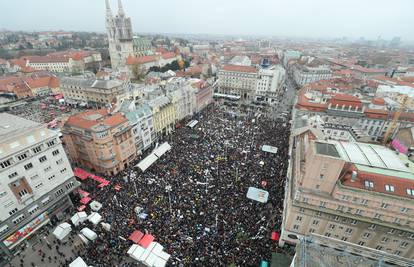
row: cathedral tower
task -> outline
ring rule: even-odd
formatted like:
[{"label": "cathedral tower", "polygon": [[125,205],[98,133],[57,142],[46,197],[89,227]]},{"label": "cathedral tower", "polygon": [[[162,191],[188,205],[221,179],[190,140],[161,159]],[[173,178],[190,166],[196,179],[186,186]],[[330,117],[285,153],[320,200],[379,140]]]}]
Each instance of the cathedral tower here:
[{"label": "cathedral tower", "polygon": [[109,46],[109,53],[110,55],[112,68],[116,69],[125,66],[126,60],[129,55],[133,55],[133,35],[131,23],[131,19],[125,16],[121,0],[118,0],[118,14],[114,17],[108,0],[106,0],[106,27],[108,36]]}]

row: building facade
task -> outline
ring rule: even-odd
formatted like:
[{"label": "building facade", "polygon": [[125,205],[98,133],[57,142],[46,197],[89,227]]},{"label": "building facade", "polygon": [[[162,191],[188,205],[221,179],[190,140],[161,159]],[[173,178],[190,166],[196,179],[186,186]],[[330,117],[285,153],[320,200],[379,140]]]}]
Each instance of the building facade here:
[{"label": "building facade", "polygon": [[129,84],[128,82],[117,80],[100,80],[93,78],[64,77],[63,77],[61,80],[61,90],[68,104],[84,104],[93,107],[103,107],[111,105],[115,103],[126,94]]},{"label": "building facade", "polygon": [[257,82],[258,72],[256,68],[248,66],[226,65],[218,72],[218,81],[217,92],[223,94],[240,96],[244,100],[253,100],[255,95]]},{"label": "building facade", "polygon": [[286,243],[295,244],[300,239],[310,234],[316,234],[391,254],[408,259],[414,259],[414,164],[404,155],[396,153],[382,146],[363,143],[355,143],[319,140],[309,130],[297,133],[290,138],[291,155],[286,186],[281,238],[280,245]]},{"label": "building facade", "polygon": [[127,169],[135,158],[137,153],[134,136],[132,129],[127,118],[120,113],[111,114],[104,108],[99,110],[90,110],[71,116],[65,123],[62,129],[63,139],[65,143],[68,154],[71,161],[93,171],[107,175],[115,175],[122,170]]},{"label": "building facade", "polygon": [[175,128],[175,124],[177,121],[177,115],[176,113],[177,109],[171,99],[166,96],[162,96],[162,95],[148,101],[147,100],[147,104],[151,109],[154,120],[154,127],[157,133],[157,137],[170,134]]},{"label": "building facade", "polygon": [[285,78],[286,73],[284,68],[280,66],[273,66],[266,69],[260,69],[259,71],[258,80],[256,86],[256,99],[260,98],[270,103],[274,102],[277,98],[277,97],[281,92]]},{"label": "building facade", "polygon": [[1,258],[6,258],[26,240],[43,226],[51,221],[62,217],[64,211],[73,206],[69,194],[80,184],[75,178],[68,160],[57,133],[50,130],[40,124],[6,113],[0,113],[0,198],[2,205],[0,216],[0,235],[1,239],[0,248]]}]

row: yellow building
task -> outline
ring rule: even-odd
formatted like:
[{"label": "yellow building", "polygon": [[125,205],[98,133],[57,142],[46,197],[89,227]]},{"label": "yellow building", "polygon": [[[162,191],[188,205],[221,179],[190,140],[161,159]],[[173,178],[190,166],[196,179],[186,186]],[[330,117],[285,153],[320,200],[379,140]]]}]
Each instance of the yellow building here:
[{"label": "yellow building", "polygon": [[160,96],[152,100],[148,101],[148,105],[149,105],[152,111],[154,119],[154,127],[156,131],[158,136],[168,135],[174,130],[177,119],[176,108],[174,104],[168,97],[164,96]]}]

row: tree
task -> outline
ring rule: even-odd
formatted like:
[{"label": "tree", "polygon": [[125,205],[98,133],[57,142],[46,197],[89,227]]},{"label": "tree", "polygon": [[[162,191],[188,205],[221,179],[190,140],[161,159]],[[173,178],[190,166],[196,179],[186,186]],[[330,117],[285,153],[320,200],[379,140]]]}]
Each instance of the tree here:
[{"label": "tree", "polygon": [[145,76],[145,71],[139,63],[136,63],[132,65],[132,72],[134,79],[139,80],[143,80]]}]

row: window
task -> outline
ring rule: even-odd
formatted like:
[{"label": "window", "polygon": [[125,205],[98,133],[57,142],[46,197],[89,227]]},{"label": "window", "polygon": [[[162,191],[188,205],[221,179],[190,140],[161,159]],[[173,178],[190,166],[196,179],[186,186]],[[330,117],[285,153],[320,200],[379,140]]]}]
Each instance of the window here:
[{"label": "window", "polygon": [[365,242],[361,241],[360,242],[359,240],[358,245],[363,246],[365,245]]},{"label": "window", "polygon": [[385,185],[385,190],[388,192],[394,192],[394,186],[392,185]]},{"label": "window", "polygon": [[48,180],[50,181],[54,179],[55,177],[55,175],[53,175],[49,177]]},{"label": "window", "polygon": [[40,183],[36,185],[35,184],[35,189],[38,189],[42,187],[43,185],[42,181],[41,183]]},{"label": "window", "polygon": [[20,197],[24,197],[25,195],[29,194],[27,190],[25,189],[24,189],[20,191],[19,190],[18,194]]},{"label": "window", "polygon": [[325,207],[327,203],[325,201],[321,201],[320,203],[320,207]]},{"label": "window", "polygon": [[365,199],[362,199],[361,202],[362,205],[367,205],[369,201]]},{"label": "window", "polygon": [[58,196],[62,195],[64,192],[64,190],[62,189],[60,189],[56,191],[55,195]]},{"label": "window", "polygon": [[343,241],[347,241],[348,238],[346,237],[342,237],[341,240]]},{"label": "window", "polygon": [[406,213],[410,210],[408,208],[404,207],[402,207],[401,210],[402,213]]},{"label": "window", "polygon": [[357,215],[360,215],[364,212],[360,209],[357,209],[356,212]]},{"label": "window", "polygon": [[322,215],[323,214],[319,211],[317,211],[316,214],[316,216],[321,217]]},{"label": "window", "polygon": [[330,237],[331,235],[332,234],[328,232],[326,233],[325,234],[326,237]]},{"label": "window", "polygon": [[41,162],[41,163],[46,161],[47,160],[46,156],[43,156],[39,158],[39,162]]},{"label": "window", "polygon": [[400,245],[400,247],[405,248],[409,245],[409,243],[405,241],[403,241]]},{"label": "window", "polygon": [[324,178],[324,174],[320,174],[320,179],[323,179]]},{"label": "window", "polygon": [[353,219],[352,221],[351,219],[351,224],[354,225],[358,224],[357,223],[357,221]]},{"label": "window", "polygon": [[60,153],[58,149],[53,151],[52,150],[52,155],[55,156],[59,154]]},{"label": "window", "polygon": [[315,231],[315,229],[311,228],[309,229],[309,233],[314,233]]},{"label": "window", "polygon": [[375,220],[376,219],[380,219],[381,217],[381,215],[377,213],[374,215]]},{"label": "window", "polygon": [[376,250],[382,250],[384,248],[382,246],[378,245],[377,247],[376,245]]},{"label": "window", "polygon": [[337,210],[342,211],[345,209],[345,206],[341,205],[339,205],[337,209]]},{"label": "window", "polygon": [[63,163],[63,159],[58,159],[60,160],[56,161],[56,164],[59,165]]},{"label": "window", "polygon": [[52,139],[54,140],[51,140],[47,142],[47,146],[50,147],[54,145],[55,145],[55,140],[57,139]]},{"label": "window", "polygon": [[1,198],[7,195],[7,192],[5,191],[1,191],[0,194],[0,198]]},{"label": "window", "polygon": [[0,166],[2,169],[6,168],[11,165],[11,160],[9,159],[10,160],[6,160],[2,162],[0,162]]},{"label": "window", "polygon": [[380,207],[385,209],[389,207],[389,204],[385,203],[383,203],[380,205],[382,206]]},{"label": "window", "polygon": [[25,170],[28,170],[32,168],[33,166],[33,164],[31,163],[27,163],[29,164],[24,165]]},{"label": "window", "polygon": [[408,195],[414,196],[414,189],[410,189],[406,188],[408,189],[406,190]]},{"label": "window", "polygon": [[381,241],[383,243],[387,243],[389,240],[389,238],[385,237],[383,237]]},{"label": "window", "polygon": [[30,215],[32,215],[38,211],[39,210],[39,206],[37,205],[35,205],[28,210],[28,211]]},{"label": "window", "polygon": [[345,233],[350,234],[352,234],[353,230],[352,228],[347,228],[345,231]]},{"label": "window", "polygon": [[312,225],[319,225],[319,220],[313,220]]},{"label": "window", "polygon": [[391,229],[387,232],[390,234],[395,234],[396,230],[395,229]]},{"label": "window", "polygon": [[401,219],[399,218],[395,218],[394,221],[394,223],[400,224],[401,223]]},{"label": "window", "polygon": [[41,152],[42,150],[42,146],[40,146],[42,145],[38,146],[32,149],[32,150],[35,154]]},{"label": "window", "polygon": [[375,224],[371,224],[368,229],[373,230],[377,229],[376,228],[376,225]]},{"label": "window", "polygon": [[15,177],[19,175],[18,174],[17,172],[14,172],[8,175],[8,176],[10,179]]},{"label": "window", "polygon": [[302,214],[303,213],[305,212],[305,209],[301,207],[299,210]]},{"label": "window", "polygon": [[45,172],[47,172],[51,170],[51,166],[49,166],[45,168],[44,171]]},{"label": "window", "polygon": [[18,208],[14,208],[13,210],[9,211],[9,214],[10,216],[14,214],[18,211]]},{"label": "window", "polygon": [[15,224],[17,224],[24,220],[25,216],[23,214],[17,217],[13,220],[11,221]]},{"label": "window", "polygon": [[339,219],[339,216],[335,216],[334,219],[335,221],[339,221],[340,217]]},{"label": "window", "polygon": [[337,226],[333,224],[329,224],[329,228],[330,230],[334,230],[336,227]]},{"label": "window", "polygon": [[70,182],[66,185],[66,189],[69,190],[73,187],[74,187],[74,182]]},{"label": "window", "polygon": [[294,230],[298,230],[299,229],[299,225],[296,225],[296,223],[293,227]]},{"label": "window", "polygon": [[372,234],[366,232],[363,234],[363,238],[366,239],[370,237],[371,235]]},{"label": "window", "polygon": [[374,183],[371,181],[365,180],[364,183],[366,188],[374,188]]},{"label": "window", "polygon": [[18,155],[17,158],[20,162],[21,161],[27,158],[28,157],[27,153],[25,153]]},{"label": "window", "polygon": [[302,216],[297,216],[296,220],[298,221],[302,221]]},{"label": "window", "polygon": [[66,172],[68,170],[65,168],[59,171],[62,173],[62,174]]},{"label": "window", "polygon": [[396,255],[399,255],[403,252],[398,250],[397,250],[393,253]]}]

